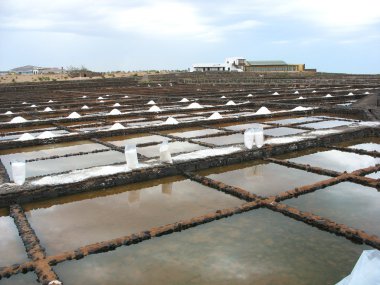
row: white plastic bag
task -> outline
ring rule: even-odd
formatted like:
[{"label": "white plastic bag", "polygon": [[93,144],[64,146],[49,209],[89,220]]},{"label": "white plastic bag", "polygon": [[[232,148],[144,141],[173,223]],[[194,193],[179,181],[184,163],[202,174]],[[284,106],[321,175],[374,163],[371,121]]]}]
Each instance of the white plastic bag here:
[{"label": "white plastic bag", "polygon": [[163,141],[160,146],[160,160],[161,162],[172,163],[172,161],[171,154],[169,150],[169,146],[168,141]]},{"label": "white plastic bag", "polygon": [[248,149],[252,149],[255,144],[255,136],[254,129],[250,128],[248,128],[244,133],[244,144]]}]

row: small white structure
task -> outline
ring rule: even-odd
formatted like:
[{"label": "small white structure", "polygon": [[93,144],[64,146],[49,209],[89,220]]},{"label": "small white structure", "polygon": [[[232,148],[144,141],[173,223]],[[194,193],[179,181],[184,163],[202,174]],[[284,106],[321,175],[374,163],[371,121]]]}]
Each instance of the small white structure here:
[{"label": "small white structure", "polygon": [[189,70],[192,72],[197,72],[218,71],[226,71],[243,72],[246,61],[247,60],[242,57],[233,57],[229,58],[226,58],[224,62],[225,63],[209,63],[193,64],[191,69]]},{"label": "small white structure", "polygon": [[26,165],[25,161],[19,160],[17,161],[13,161],[11,164],[12,172],[12,176],[14,183],[16,183],[18,185],[23,185],[25,181],[26,171]]}]

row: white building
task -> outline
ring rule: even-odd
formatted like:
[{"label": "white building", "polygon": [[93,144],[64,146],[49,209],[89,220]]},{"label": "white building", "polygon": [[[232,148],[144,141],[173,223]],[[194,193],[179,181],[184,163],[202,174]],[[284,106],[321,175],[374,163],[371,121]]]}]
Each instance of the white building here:
[{"label": "white building", "polygon": [[218,71],[226,71],[243,72],[246,59],[245,59],[241,57],[233,57],[229,58],[226,58],[224,63],[218,63],[194,64],[190,70],[192,72],[197,72]]}]

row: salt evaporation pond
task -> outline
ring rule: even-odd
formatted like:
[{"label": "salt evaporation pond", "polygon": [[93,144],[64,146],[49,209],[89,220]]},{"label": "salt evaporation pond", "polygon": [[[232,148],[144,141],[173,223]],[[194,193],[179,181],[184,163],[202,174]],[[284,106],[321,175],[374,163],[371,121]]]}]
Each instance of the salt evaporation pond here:
[{"label": "salt evaporation pond", "polygon": [[235,134],[222,136],[212,137],[197,139],[195,139],[195,141],[212,144],[216,145],[220,145],[239,144],[243,144],[244,140],[244,138],[243,134],[242,134],[238,133],[240,134]]},{"label": "salt evaporation pond", "polygon": [[83,283],[98,284],[124,284],[125,280],[132,284],[247,284],[263,285],[270,284],[287,285],[334,284],[350,273],[365,246],[355,244],[343,238],[322,231],[265,209],[261,209],[220,220],[178,233],[149,240],[137,245],[119,248],[112,252],[93,255],[77,261],[64,262],[53,267],[65,284],[79,284]]},{"label": "salt evaporation pond", "polygon": [[152,228],[213,212],[217,210],[236,206],[245,202],[238,199],[202,185],[180,177],[173,177],[111,188],[101,191],[97,191],[90,194],[76,195],[24,205],[25,210],[33,227],[50,255],[61,251],[72,250],[78,247],[101,241],[120,237]]}]

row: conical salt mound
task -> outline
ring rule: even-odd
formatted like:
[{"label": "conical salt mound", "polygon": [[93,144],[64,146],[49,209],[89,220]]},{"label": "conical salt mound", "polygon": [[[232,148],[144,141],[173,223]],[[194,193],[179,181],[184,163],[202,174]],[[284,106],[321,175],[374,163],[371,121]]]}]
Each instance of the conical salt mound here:
[{"label": "conical salt mound", "polygon": [[115,107],[119,107],[122,106],[118,103],[116,103],[112,106]]},{"label": "conical salt mound", "polygon": [[49,100],[48,103],[53,103],[54,101],[53,100]]},{"label": "conical salt mound", "polygon": [[295,91],[294,94],[299,94],[299,92],[297,91]]},{"label": "conical salt mound", "polygon": [[313,89],[312,93],[316,93],[318,91],[314,90]]},{"label": "conical salt mound", "polygon": [[85,105],[80,108],[82,109],[88,109],[90,108],[86,105]]},{"label": "conical salt mound", "polygon": [[368,91],[363,94],[367,95],[370,94]]},{"label": "conical salt mound", "polygon": [[129,96],[127,95],[125,95],[124,98],[129,98]]},{"label": "conical salt mound", "polygon": [[215,112],[207,119],[211,120],[224,118],[220,115],[220,113],[219,112]]},{"label": "conical salt mound", "polygon": [[121,113],[118,109],[114,109],[112,110],[107,114],[112,115],[120,115]]},{"label": "conical salt mound", "polygon": [[152,112],[160,112],[161,110],[158,106],[154,105],[155,106],[150,107],[149,111]]},{"label": "conical salt mound", "polygon": [[10,114],[14,114],[13,113],[12,111],[8,111],[4,113],[8,115]]},{"label": "conical salt mound", "polygon": [[122,124],[118,123],[116,123],[112,125],[109,129],[110,130],[114,130],[125,129],[125,128]]},{"label": "conical salt mound", "polygon": [[263,106],[264,107],[262,107],[254,114],[261,114],[259,115],[266,114],[271,114],[270,110],[267,108]]},{"label": "conical salt mound", "polygon": [[184,98],[179,101],[179,102],[186,103],[184,102],[188,102],[190,101],[186,98]]},{"label": "conical salt mound", "polygon": [[29,107],[35,108],[33,107],[38,107],[34,104]]},{"label": "conical salt mound", "polygon": [[248,94],[247,97],[253,97],[253,95],[252,94]]},{"label": "conical salt mound", "polygon": [[297,99],[303,99],[305,98],[301,96]]},{"label": "conical salt mound", "polygon": [[101,96],[96,99],[100,100],[103,100],[104,98]]},{"label": "conical salt mound", "polygon": [[83,98],[87,98],[87,96],[85,95],[83,96],[81,97]]},{"label": "conical salt mound", "polygon": [[20,116],[18,116],[14,118],[9,122],[12,123],[22,123],[27,121],[26,119]]},{"label": "conical salt mound", "polygon": [[225,99],[227,97],[223,95],[224,96],[222,96],[219,98]]},{"label": "conical salt mound", "polygon": [[44,112],[50,112],[54,110],[49,107],[46,107],[44,110]]},{"label": "conical salt mound", "polygon": [[25,133],[21,135],[18,139],[20,141],[33,140],[34,138],[34,136],[29,133]]},{"label": "conical salt mound", "polygon": [[67,118],[73,118],[71,119],[75,118],[79,118],[82,116],[76,112],[72,112]]},{"label": "conical salt mound", "polygon": [[203,108],[199,103],[193,102],[195,103],[192,103],[185,108],[189,109],[199,109]]},{"label": "conical salt mound", "polygon": [[37,138],[42,139],[51,138],[56,136],[55,134],[50,131],[45,131],[38,136],[37,137]]},{"label": "conical salt mound", "polygon": [[155,101],[151,100],[146,104],[151,105],[155,105],[156,104]]},{"label": "conical salt mound", "polygon": [[231,105],[235,105],[237,104],[233,101],[232,100],[228,101],[225,105],[229,105],[227,106]]},{"label": "conical salt mound", "polygon": [[354,95],[351,91],[347,96],[353,96]]},{"label": "conical salt mound", "polygon": [[163,123],[166,124],[173,125],[178,124],[178,122],[175,118],[171,117],[167,117],[169,118]]},{"label": "conical salt mound", "polygon": [[271,95],[279,95],[279,93],[277,92],[275,92]]},{"label": "conical salt mound", "polygon": [[302,111],[308,110],[312,109],[309,107],[305,107],[299,106],[297,107],[292,109],[292,111]]},{"label": "conical salt mound", "polygon": [[334,97],[330,94],[328,94],[325,96],[323,97],[329,97],[327,98],[332,97]]}]

